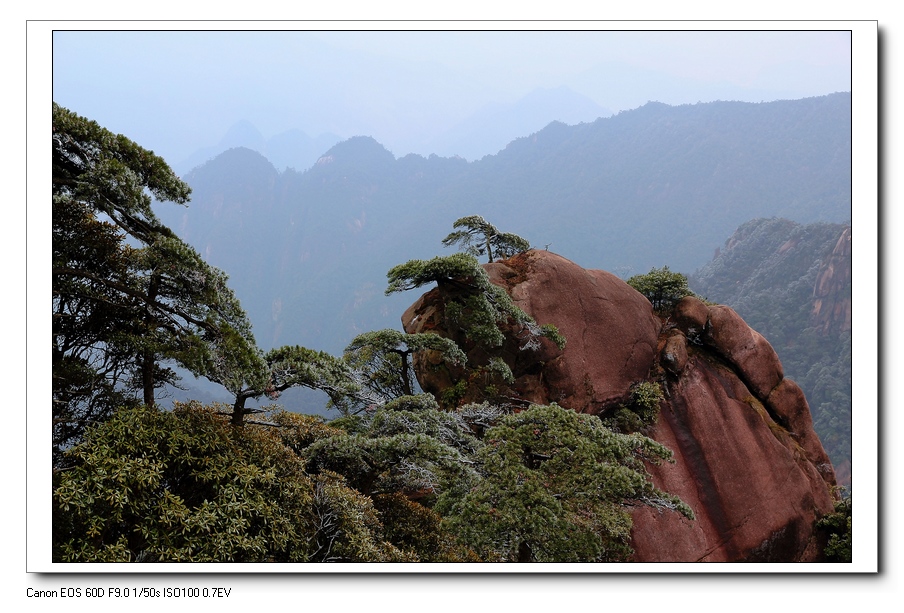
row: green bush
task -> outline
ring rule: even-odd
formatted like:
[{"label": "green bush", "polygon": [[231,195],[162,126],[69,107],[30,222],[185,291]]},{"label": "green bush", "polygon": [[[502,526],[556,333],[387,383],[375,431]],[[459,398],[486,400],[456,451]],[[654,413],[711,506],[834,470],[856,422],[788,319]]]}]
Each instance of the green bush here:
[{"label": "green bush", "polygon": [[177,404],[172,413],[144,407],[121,410],[105,423],[88,431],[84,442],[67,452],[70,468],[55,475],[53,499],[54,560],[58,562],[216,562],[397,561],[409,558],[386,540],[372,501],[349,487],[344,477],[325,471],[312,477],[294,449],[342,432],[309,417],[285,413],[275,415],[268,426],[250,424],[240,427],[230,426],[227,405]]},{"label": "green bush", "polygon": [[822,518],[817,524],[817,528],[824,530],[828,533],[828,540],[824,552],[827,562],[841,562],[848,563],[852,562],[852,498],[848,496],[836,502],[834,512]]},{"label": "green bush", "polygon": [[651,303],[655,312],[662,313],[669,311],[681,298],[695,294],[689,289],[687,277],[683,274],[670,271],[667,265],[661,268],[653,268],[646,274],[633,276],[627,280],[628,284],[647,298]]},{"label": "green bush", "polygon": [[631,518],[628,505],[637,504],[676,510],[690,518],[694,514],[684,503],[654,487],[644,467],[644,461],[658,462],[670,459],[671,451],[643,436],[617,434],[606,428],[597,417],[577,413],[553,404],[548,406],[534,406],[522,412],[506,416],[484,433],[485,446],[476,454],[482,478],[462,497],[442,496],[436,507],[442,509],[452,532],[487,561],[587,562],[622,561],[630,556]]},{"label": "green bush", "polygon": [[627,405],[621,405],[603,418],[603,423],[608,427],[618,432],[626,433],[637,432],[655,423],[658,417],[660,405],[664,397],[660,384],[649,382],[641,382],[634,386],[631,393],[631,399]]}]

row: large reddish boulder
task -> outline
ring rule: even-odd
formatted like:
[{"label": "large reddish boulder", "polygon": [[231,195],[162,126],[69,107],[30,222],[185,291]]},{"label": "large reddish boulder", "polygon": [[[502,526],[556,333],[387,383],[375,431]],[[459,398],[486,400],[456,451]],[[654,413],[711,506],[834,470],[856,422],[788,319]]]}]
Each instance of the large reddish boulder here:
[{"label": "large reddish boulder", "polygon": [[[544,402],[552,401],[579,412],[596,413],[626,398],[632,384],[645,380],[656,355],[660,322],[654,315],[649,301],[616,276],[601,270],[587,270],[560,256],[547,251],[529,251],[503,262],[486,265],[491,281],[507,289],[516,304],[540,324],[553,323],[567,340],[565,350],[545,363],[541,372],[546,390]],[[600,339],[607,339],[605,350],[601,350]]]},{"label": "large reddish boulder", "polygon": [[[492,281],[507,291],[516,304],[541,324],[555,324],[568,341],[563,351],[547,340],[528,352],[521,349],[518,341],[509,337],[498,353],[511,368],[516,380],[505,393],[531,403],[556,403],[580,412],[604,414],[629,398],[632,385],[646,379],[662,384],[665,394],[658,420],[644,433],[673,450],[675,463],[648,467],[657,487],[681,497],[696,513],[693,521],[671,512],[639,507],[633,512],[633,560],[647,562],[736,561],[813,561],[818,555],[814,522],[833,510],[834,471],[812,427],[809,409],[799,386],[784,378],[781,363],[769,343],[728,307],[707,305],[694,298],[683,299],[665,320],[654,315],[649,301],[609,272],[584,269],[557,255],[543,251],[531,251],[485,267]],[[406,332],[433,331],[466,343],[444,324],[442,305],[448,288],[437,288],[421,297],[402,317]],[[426,390],[439,395],[460,376],[429,355],[414,363],[419,381]],[[488,357],[472,346],[467,355],[477,365]]]},{"label": "large reddish boulder", "polygon": [[793,440],[797,442],[804,451],[807,457],[815,466],[824,480],[833,483],[835,478],[834,471],[830,460],[815,432],[808,403],[802,390],[794,381],[786,378],[770,392],[764,403],[772,416],[786,429]]},{"label": "large reddish boulder", "polygon": [[[649,301],[617,277],[601,270],[587,270],[560,256],[547,251],[528,251],[503,262],[495,262],[484,266],[492,282],[506,289],[515,303],[539,324],[554,324],[567,341],[564,352],[546,339],[535,349],[524,351],[514,339],[516,331],[509,329],[506,344],[494,353],[503,358],[513,371],[516,380],[502,395],[521,400],[524,404],[557,402],[561,406],[581,412],[597,413],[627,398],[632,384],[645,380],[655,359],[660,322],[654,315]],[[425,294],[406,310],[401,320],[407,333],[432,331],[453,338],[467,353],[470,365],[482,365],[490,358],[482,348],[469,345],[461,333],[444,324],[443,305],[451,289],[438,287]],[[427,355],[415,357],[415,369],[421,386],[438,397],[461,376],[460,370],[438,364],[438,356]],[[600,345],[600,339],[606,339],[605,347]]]}]

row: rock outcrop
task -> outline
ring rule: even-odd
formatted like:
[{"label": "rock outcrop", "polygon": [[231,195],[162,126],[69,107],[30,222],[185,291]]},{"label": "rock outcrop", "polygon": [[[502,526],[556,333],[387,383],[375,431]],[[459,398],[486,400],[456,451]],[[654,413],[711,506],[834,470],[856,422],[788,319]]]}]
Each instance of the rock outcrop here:
[{"label": "rock outcrop", "polygon": [[[538,347],[524,350],[516,337],[520,334],[514,328],[507,331],[507,341],[494,355],[502,357],[512,369],[515,380],[504,395],[523,404],[554,402],[580,412],[597,413],[625,399],[632,383],[645,379],[656,356],[660,321],[654,316],[647,300],[614,275],[600,270],[586,270],[551,252],[529,251],[502,262],[495,262],[484,267],[493,283],[506,289],[518,306],[533,317],[539,325],[553,323],[568,341],[564,352],[544,338]],[[433,331],[452,338],[466,351],[470,365],[484,365],[490,357],[483,349],[468,342],[460,332],[445,326],[442,307],[449,289],[438,287],[424,295],[402,315],[403,327],[409,333]],[[432,368],[429,355],[414,364],[422,388],[437,395],[458,380],[459,371]]]},{"label": "rock outcrop", "polygon": [[814,324],[826,332],[833,330],[850,330],[852,322],[851,277],[851,228],[847,227],[842,231],[832,252],[826,259],[818,273],[813,292],[813,304],[812,317]]},{"label": "rock outcrop", "polygon": [[834,466],[839,485],[850,487],[852,476],[851,422],[854,409],[851,373],[852,279],[852,231],[850,225],[820,222],[803,225],[786,219],[753,219],[740,227],[727,242],[719,257],[695,272],[689,283],[694,290],[719,303],[729,305],[752,327],[769,339],[783,362],[785,374],[796,381],[806,394],[815,428]]},{"label": "rock outcrop", "polygon": [[[635,511],[633,534],[636,560],[661,562],[672,561],[814,561],[819,553],[812,525],[821,515],[832,511],[835,476],[829,460],[812,427],[809,409],[801,389],[792,381],[784,378],[780,361],[769,343],[727,306],[707,306],[697,298],[687,297],[676,304],[674,321],[666,320],[665,327],[673,325],[659,358],[667,372],[668,399],[661,408],[660,417],[647,434],[674,451],[676,463],[650,467],[655,483],[661,488],[679,496],[696,511],[695,522],[642,508]],[[695,341],[684,345],[688,358],[680,372],[667,368],[676,342],[689,336]]]},{"label": "rock outcrop", "polygon": [[[656,317],[648,300],[618,278],[603,271],[586,269],[547,251],[530,251],[505,261],[484,266],[493,282],[506,289],[516,304],[541,324],[553,323],[568,340],[563,351],[545,339],[539,346],[526,350],[512,335],[497,353],[511,368],[515,379],[502,393],[515,402],[556,403],[577,411],[603,415],[626,401],[635,383],[646,380],[659,382],[666,392],[658,420],[643,433],[673,450],[675,463],[648,467],[657,486],[682,498],[697,514],[693,522],[677,514],[643,507],[635,510],[632,534],[636,562],[814,561],[818,555],[814,521],[833,510],[834,471],[812,427],[809,408],[799,386],[784,378],[781,364],[770,344],[728,307],[707,305],[693,297],[681,300],[668,318]],[[431,331],[455,338],[457,331],[447,329],[442,311],[444,287],[427,293],[403,314],[403,325],[409,333]],[[454,383],[457,374],[430,362],[429,356],[414,364],[423,389],[436,393]],[[475,364],[485,363],[491,356],[457,338]]]}]

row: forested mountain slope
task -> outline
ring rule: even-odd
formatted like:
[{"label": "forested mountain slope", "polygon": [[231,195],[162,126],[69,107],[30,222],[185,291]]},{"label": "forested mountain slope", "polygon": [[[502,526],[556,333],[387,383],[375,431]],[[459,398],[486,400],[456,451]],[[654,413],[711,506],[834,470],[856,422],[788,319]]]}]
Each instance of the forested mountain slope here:
[{"label": "forested mountain slope", "polygon": [[813,416],[814,426],[835,466],[839,483],[851,485],[851,430],[852,410],[851,339],[852,331],[851,224],[818,223],[803,225],[785,219],[755,219],[739,227],[712,261],[690,277],[690,285],[697,292],[711,300],[731,306],[755,329],[767,338],[780,356],[786,375],[798,383],[805,392]]},{"label": "forested mountain slope", "polygon": [[501,153],[470,163],[462,159],[409,155],[398,159],[370,137],[356,137],[332,147],[306,172],[279,172],[261,155],[242,149],[228,151],[184,176],[193,189],[191,206],[179,212],[160,211],[164,221],[178,231],[212,263],[225,270],[255,326],[255,335],[264,347],[293,342],[338,353],[358,331],[398,326],[397,315],[406,305],[381,294],[386,269],[411,257],[433,257],[436,245],[456,218],[477,213],[584,266],[635,274],[663,264],[687,273],[707,262],[718,245],[743,222],[754,217],[782,216],[799,222],[844,221],[850,217],[851,111],[849,93],[816,98],[755,104],[722,102],[672,107],[657,102],[590,123],[568,126],[557,122],[528,137],[515,140]]}]

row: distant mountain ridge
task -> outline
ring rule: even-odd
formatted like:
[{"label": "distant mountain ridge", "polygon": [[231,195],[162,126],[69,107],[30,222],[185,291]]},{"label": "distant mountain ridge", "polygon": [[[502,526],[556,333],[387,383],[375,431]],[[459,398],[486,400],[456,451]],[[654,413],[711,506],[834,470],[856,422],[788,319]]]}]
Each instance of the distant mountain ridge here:
[{"label": "distant mountain ridge", "polygon": [[753,217],[783,216],[802,223],[820,220],[840,222],[851,218],[851,94],[829,96],[758,104],[722,102],[673,107],[657,103],[573,127],[556,121],[532,135],[516,139],[497,154],[470,163],[460,158],[411,155],[397,158],[371,137],[356,137],[330,147],[308,171],[279,171],[261,155],[242,148],[226,152],[184,176],[194,191],[190,208],[160,210],[162,220],[178,231],[214,265],[226,271],[253,324],[262,347],[296,343],[338,354],[357,332],[397,326],[406,299],[383,297],[386,270],[403,261],[447,253],[439,243],[457,217],[479,213],[507,232],[513,232],[585,266],[632,274],[667,264],[674,270],[692,272],[710,260],[716,247],[740,225]]},{"label": "distant mountain ridge", "polygon": [[612,111],[599,105],[588,97],[577,93],[565,86],[556,88],[535,90],[514,103],[506,105],[496,104],[482,109],[432,142],[434,153],[444,156],[459,156],[469,160],[476,160],[488,155],[496,154],[515,138],[538,131],[553,121],[571,125],[594,121],[599,118],[612,116]]},{"label": "distant mountain ridge", "polygon": [[342,140],[339,136],[331,133],[325,133],[312,137],[298,129],[287,130],[266,139],[255,126],[246,120],[233,124],[217,145],[199,149],[187,158],[171,165],[178,174],[183,175],[230,149],[241,147],[247,148],[257,152],[264,156],[278,169],[285,169],[289,168],[301,171],[310,167],[323,151]]},{"label": "distant mountain ridge", "polygon": [[[570,124],[592,121],[600,117],[610,116],[612,111],[601,106],[588,97],[577,93],[564,85],[553,89],[538,88],[510,104],[495,103],[482,108],[450,129],[430,137],[425,136],[421,145],[442,156],[461,157],[472,160],[496,153],[512,140],[526,134],[539,130],[552,121],[559,121]],[[244,147],[265,155],[277,169],[290,168],[300,172],[309,169],[326,150],[345,139],[331,132],[324,132],[313,138],[300,129],[289,129],[266,139],[252,122],[244,119],[232,124],[217,144],[199,149],[184,159],[173,161],[171,165],[178,175],[183,175],[231,148]]]}]

